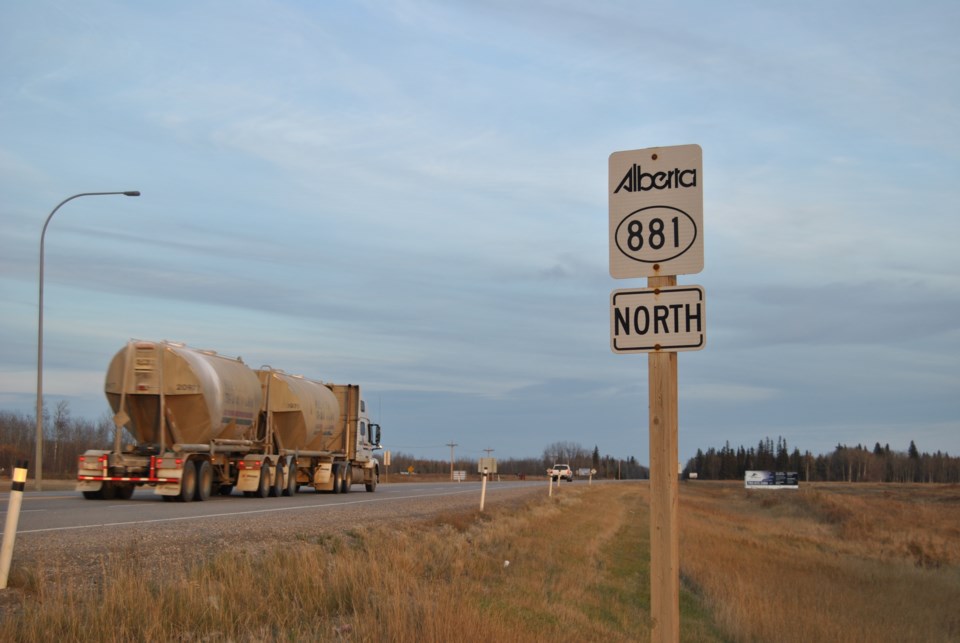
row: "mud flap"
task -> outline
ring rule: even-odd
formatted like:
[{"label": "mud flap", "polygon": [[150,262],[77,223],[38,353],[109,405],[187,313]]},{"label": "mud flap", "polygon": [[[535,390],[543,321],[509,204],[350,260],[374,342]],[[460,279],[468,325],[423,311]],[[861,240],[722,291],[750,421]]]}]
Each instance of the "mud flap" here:
[{"label": "mud flap", "polygon": [[333,463],[329,462],[321,462],[315,467],[313,474],[312,486],[319,491],[331,491],[333,488],[335,477],[333,474]]},{"label": "mud flap", "polygon": [[[175,468],[158,468],[156,471],[156,477],[170,480],[175,479],[171,482],[159,483],[154,487],[154,494],[162,496],[178,496],[181,492],[181,485],[180,481],[183,475],[183,467],[177,467]],[[188,462],[183,465],[187,466]]]},{"label": "mud flap", "polygon": [[82,492],[96,492],[100,491],[103,485],[102,481],[97,480],[95,481],[78,481],[76,486],[75,491]]}]

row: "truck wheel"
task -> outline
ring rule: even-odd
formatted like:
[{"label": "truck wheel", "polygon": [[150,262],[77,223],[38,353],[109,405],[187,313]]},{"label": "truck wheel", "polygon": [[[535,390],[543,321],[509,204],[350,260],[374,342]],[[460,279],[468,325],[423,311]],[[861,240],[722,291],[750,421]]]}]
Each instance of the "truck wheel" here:
[{"label": "truck wheel", "polygon": [[204,501],[208,500],[212,492],[213,476],[212,466],[208,460],[201,460],[196,463],[197,469],[197,486],[195,495],[195,499],[199,501]]},{"label": "truck wheel", "polygon": [[278,462],[277,466],[273,468],[275,473],[273,483],[269,490],[269,497],[278,497],[282,495],[284,487],[283,484],[283,475],[284,469]]},{"label": "truck wheel", "polygon": [[268,463],[264,462],[262,466],[258,488],[255,493],[256,497],[264,498],[268,497],[270,489],[270,468]]},{"label": "truck wheel", "polygon": [[378,480],[378,472],[375,468],[371,473],[371,480],[365,484],[365,488],[367,492],[375,492],[377,486]]},{"label": "truck wheel", "polygon": [[332,491],[335,495],[341,493],[342,487],[342,472],[341,468],[339,464],[333,464],[332,471],[333,483]]},{"label": "truck wheel", "polygon": [[112,500],[116,498],[116,488],[112,482],[104,482],[101,488],[100,493],[100,498],[107,500]]},{"label": "truck wheel", "polygon": [[197,470],[195,464],[188,460],[183,469],[181,481],[181,489],[177,499],[182,502],[189,502],[193,500],[196,493],[197,479]]},{"label": "truck wheel", "polygon": [[96,491],[83,491],[83,497],[89,500],[102,499],[101,489]]},{"label": "truck wheel", "polygon": [[219,494],[223,496],[228,496],[232,494],[235,485],[229,484],[224,484],[219,486]]},{"label": "truck wheel", "polygon": [[293,461],[289,461],[287,468],[287,483],[283,493],[286,496],[292,496],[296,494],[299,486],[297,482],[297,470]]},{"label": "truck wheel", "polygon": [[345,464],[342,468],[342,482],[341,493],[349,493],[352,481],[352,473],[350,464]]},{"label": "truck wheel", "polygon": [[119,485],[115,488],[115,495],[117,499],[126,500],[131,499],[134,493],[135,487],[133,484],[125,484]]}]

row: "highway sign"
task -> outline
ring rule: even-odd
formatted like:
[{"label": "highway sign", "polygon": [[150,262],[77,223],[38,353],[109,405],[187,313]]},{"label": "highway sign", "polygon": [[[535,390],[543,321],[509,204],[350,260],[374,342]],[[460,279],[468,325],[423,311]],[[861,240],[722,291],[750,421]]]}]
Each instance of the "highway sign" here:
[{"label": "highway sign", "polygon": [[609,235],[610,273],[613,278],[631,278],[693,274],[702,271],[704,263],[703,244],[703,201],[702,150],[698,144],[615,152],[609,156]]},{"label": "highway sign", "polygon": [[676,286],[672,287],[614,290],[611,295],[611,347],[614,353],[667,352],[702,350],[705,345],[705,290],[699,286]]}]

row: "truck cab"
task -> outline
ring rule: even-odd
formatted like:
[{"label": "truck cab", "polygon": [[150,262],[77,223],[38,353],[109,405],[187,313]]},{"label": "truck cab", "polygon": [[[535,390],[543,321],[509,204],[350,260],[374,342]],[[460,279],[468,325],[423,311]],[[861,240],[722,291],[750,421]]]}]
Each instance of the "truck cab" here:
[{"label": "truck cab", "polygon": [[371,423],[367,414],[365,400],[360,399],[359,404],[360,413],[359,411],[358,425],[356,435],[356,460],[362,462],[367,462],[373,459],[373,451],[382,448],[380,443],[381,439],[381,434],[380,425],[375,423]]}]

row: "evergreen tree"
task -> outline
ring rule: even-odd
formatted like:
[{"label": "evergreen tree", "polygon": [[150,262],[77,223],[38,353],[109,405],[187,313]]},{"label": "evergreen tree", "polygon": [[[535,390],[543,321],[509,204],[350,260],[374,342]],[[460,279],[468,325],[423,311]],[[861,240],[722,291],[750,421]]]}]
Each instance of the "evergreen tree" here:
[{"label": "evergreen tree", "polygon": [[777,448],[775,462],[775,469],[778,471],[783,471],[789,466],[789,458],[786,440],[782,436],[778,436]]},{"label": "evergreen tree", "polygon": [[908,450],[908,457],[913,460],[919,460],[920,456],[919,452],[913,440],[911,440]]}]

